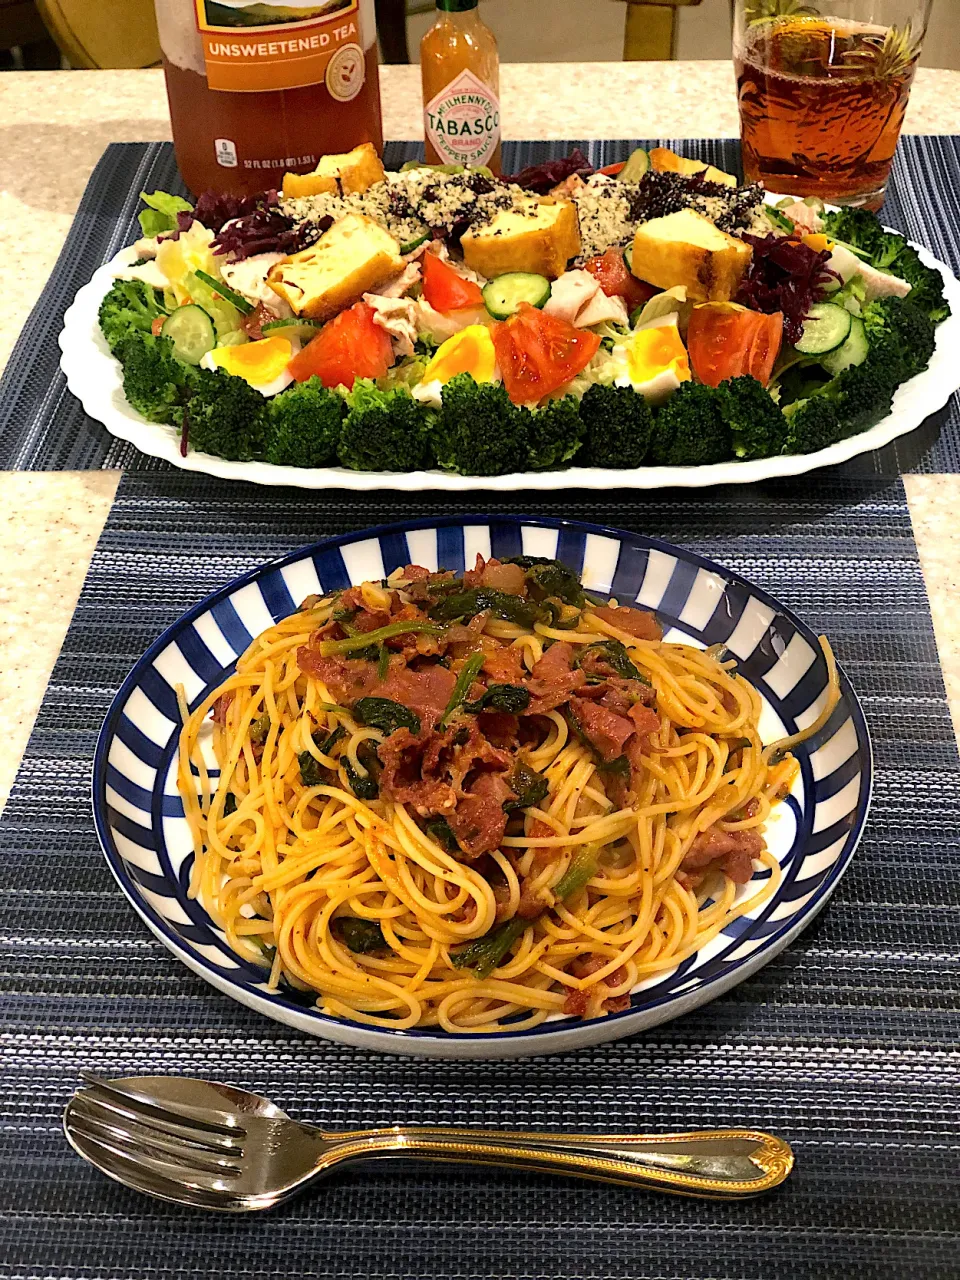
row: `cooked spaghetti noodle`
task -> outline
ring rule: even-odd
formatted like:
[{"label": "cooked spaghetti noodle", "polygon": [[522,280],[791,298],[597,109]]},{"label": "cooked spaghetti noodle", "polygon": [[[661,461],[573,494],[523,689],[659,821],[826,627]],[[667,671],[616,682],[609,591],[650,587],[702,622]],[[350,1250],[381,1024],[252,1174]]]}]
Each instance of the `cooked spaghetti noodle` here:
[{"label": "cooked spaghetti noodle", "polygon": [[324,1013],[393,1029],[436,1026],[457,1034],[528,1028],[562,1013],[592,1018],[625,1007],[636,985],[671,969],[775,892],[781,873],[761,834],[772,807],[787,794],[798,767],[786,749],[825,723],[839,695],[832,653],[822,641],[831,679],[826,704],[807,733],[764,748],[759,732],[760,696],[722,652],[663,641],[650,613],[591,604],[568,569],[551,578],[537,562],[481,562],[461,580],[409,566],[385,581],[310,601],[254,640],[226,681],[183,718],[178,782],[196,848],[191,887],[237,954],[268,967],[271,982],[315,992]]}]

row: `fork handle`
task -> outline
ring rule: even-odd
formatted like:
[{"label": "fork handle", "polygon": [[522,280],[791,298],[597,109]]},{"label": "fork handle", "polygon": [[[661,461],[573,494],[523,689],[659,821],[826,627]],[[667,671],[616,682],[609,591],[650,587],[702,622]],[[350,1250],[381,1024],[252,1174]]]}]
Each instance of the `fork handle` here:
[{"label": "fork handle", "polygon": [[338,1161],[365,1161],[377,1157],[410,1158],[444,1162],[495,1165],[502,1168],[564,1174],[621,1185],[717,1199],[741,1199],[769,1190],[783,1182],[793,1168],[794,1154],[785,1140],[761,1131],[738,1129],[647,1135],[603,1135],[484,1131],[475,1129],[399,1127],[325,1135],[334,1148],[330,1153]]}]

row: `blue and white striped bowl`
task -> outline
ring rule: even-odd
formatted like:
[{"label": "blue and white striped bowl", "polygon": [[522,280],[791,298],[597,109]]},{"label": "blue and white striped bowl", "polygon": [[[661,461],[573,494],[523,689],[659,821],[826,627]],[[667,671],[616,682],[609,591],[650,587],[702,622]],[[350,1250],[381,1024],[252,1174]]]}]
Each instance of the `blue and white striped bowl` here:
[{"label": "blue and white striped bowl", "polygon": [[767,841],[783,868],[782,883],[772,900],[734,922],[700,952],[635,990],[629,1010],[586,1022],[560,1016],[533,1030],[458,1037],[436,1030],[387,1031],[323,1015],[301,993],[268,991],[262,970],[237,958],[199,904],[186,896],[193,850],[176,785],[177,707],[175,687],[182,683],[192,707],[224,679],[254,636],[297,608],[305,596],[377,578],[408,562],[461,571],[477,554],[556,556],[580,572],[589,591],[656,609],[672,638],[704,646],[721,642],[740,659],[739,670],[761,691],[764,707],[761,729],[766,742],[814,722],[826,693],[826,667],[814,633],[773,598],[717,564],[655,539],[587,524],[498,516],[482,523],[446,518],[388,526],[318,543],[254,570],[200,602],[156,641],[124,682],[104,723],[95,757],[93,802],[97,831],[109,865],[122,889],[151,930],[178,958],[218,990],[281,1023],[352,1046],[398,1053],[451,1058],[503,1058],[569,1050],[629,1035],[688,1012],[740,983],[779,953],[824,906],[857,847],[867,814],[872,776],[871,746],[861,707],[845,677],[840,702],[826,726],[797,752],[801,768],[795,789],[768,824]]}]

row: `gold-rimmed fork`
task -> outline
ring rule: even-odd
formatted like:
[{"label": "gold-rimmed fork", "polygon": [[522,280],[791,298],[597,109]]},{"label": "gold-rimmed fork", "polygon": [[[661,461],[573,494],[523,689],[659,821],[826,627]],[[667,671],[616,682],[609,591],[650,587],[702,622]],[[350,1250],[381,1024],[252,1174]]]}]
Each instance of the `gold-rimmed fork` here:
[{"label": "gold-rimmed fork", "polygon": [[75,1151],[113,1179],[139,1191],[179,1204],[232,1212],[252,1211],[275,1206],[340,1166],[386,1157],[487,1165],[569,1175],[632,1187],[721,1199],[739,1199],[765,1192],[785,1181],[795,1160],[788,1143],[765,1132],[737,1129],[651,1135],[566,1134],[400,1126],[331,1134],[295,1121],[266,1098],[231,1086],[183,1077],[147,1076],[107,1080],[84,1070],[84,1085],[66,1105],[64,1131]]}]

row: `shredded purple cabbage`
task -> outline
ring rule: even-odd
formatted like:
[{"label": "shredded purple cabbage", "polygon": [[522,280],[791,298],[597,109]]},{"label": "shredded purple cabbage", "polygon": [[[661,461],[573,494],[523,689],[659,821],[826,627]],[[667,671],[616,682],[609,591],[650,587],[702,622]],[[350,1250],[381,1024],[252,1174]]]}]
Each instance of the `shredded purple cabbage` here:
[{"label": "shredded purple cabbage", "polygon": [[753,248],[753,255],[736,296],[736,301],[757,311],[770,314],[782,311],[784,318],[784,335],[788,342],[795,343],[800,339],[804,322],[812,305],[826,297],[828,282],[841,278],[825,265],[831,252],[814,250],[797,239],[770,234],[764,236],[742,235],[742,239]]},{"label": "shredded purple cabbage", "polygon": [[196,221],[216,233],[212,248],[218,254],[232,254],[235,259],[243,259],[267,252],[295,253],[315,242],[326,228],[323,223],[298,225],[279,208],[279,195],[275,189],[250,196],[237,196],[207,192],[201,194],[193,211],[177,214],[178,230],[169,238],[176,238]]},{"label": "shredded purple cabbage", "polygon": [[546,194],[565,179],[575,174],[585,179],[596,171],[579,148],[575,148],[567,157],[526,167],[516,175],[502,177],[504,182],[511,183],[539,194]]}]

